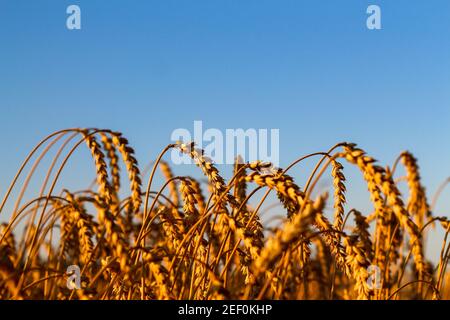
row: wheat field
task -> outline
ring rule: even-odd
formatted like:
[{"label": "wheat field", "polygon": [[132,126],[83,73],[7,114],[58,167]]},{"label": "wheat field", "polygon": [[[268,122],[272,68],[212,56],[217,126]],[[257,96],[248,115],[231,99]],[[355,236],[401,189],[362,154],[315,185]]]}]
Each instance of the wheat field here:
[{"label": "wheat field", "polygon": [[[159,155],[147,172],[141,168],[127,139],[119,132],[95,129],[69,129],[56,132],[43,139],[28,155],[10,185],[0,205],[0,218],[10,220],[0,226],[0,299],[76,300],[81,299],[131,300],[150,299],[218,300],[222,299],[327,300],[367,299],[373,300],[428,299],[450,299],[450,277],[446,269],[450,258],[449,221],[444,214],[436,214],[422,184],[417,159],[409,152],[401,153],[392,167],[383,167],[353,143],[339,143],[329,150],[303,156],[283,170],[261,161],[246,163],[236,160],[233,175],[225,179],[214,164],[191,142],[169,144]],[[87,147],[92,159],[84,159],[95,165],[96,182],[91,189],[70,190],[59,186],[59,178],[75,150]],[[346,186],[352,182],[346,180],[344,167],[356,167],[366,183],[372,205],[371,212],[362,212],[346,201]],[[199,169],[196,177],[174,175],[166,154],[174,149],[192,158]],[[277,197],[282,206],[280,222],[273,228],[261,221],[261,209],[270,193]],[[440,253],[439,260],[432,263],[425,253],[425,236],[442,228],[445,236],[438,245]],[[317,165],[301,185],[289,175],[289,170],[302,164],[306,159],[314,159]],[[332,179],[333,195],[315,192],[319,181],[327,176]],[[30,193],[30,180],[39,171],[44,172],[40,188],[31,191],[34,196],[26,201],[24,195]],[[41,160],[53,150],[52,162],[45,168],[39,167]],[[166,178],[161,188],[155,188],[155,177],[159,174]],[[402,165],[406,176],[399,178],[396,172]],[[399,185],[405,182],[409,190],[402,193]],[[263,195],[259,201],[252,201],[257,193]],[[333,211],[332,216],[325,214],[327,207]]]}]

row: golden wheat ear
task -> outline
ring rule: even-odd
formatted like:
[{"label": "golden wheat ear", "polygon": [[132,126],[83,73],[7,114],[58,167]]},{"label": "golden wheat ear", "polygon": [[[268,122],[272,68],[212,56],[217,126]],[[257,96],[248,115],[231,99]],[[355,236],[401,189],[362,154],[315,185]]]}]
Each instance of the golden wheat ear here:
[{"label": "golden wheat ear", "polygon": [[[150,175],[144,199],[138,161],[129,141],[120,132],[94,129],[68,129],[45,137],[30,153],[14,178],[0,206],[2,214],[10,212],[11,218],[9,224],[0,224],[0,299],[102,299],[106,300],[169,299],[199,300],[228,299],[445,299],[450,297],[450,278],[447,268],[450,257],[450,223],[446,216],[432,216],[431,212],[449,180],[439,188],[432,205],[428,204],[417,161],[411,153],[403,152],[391,168],[381,166],[363,150],[350,143],[340,143],[330,149],[301,157],[285,170],[273,167],[270,163],[259,161],[244,163],[237,159],[233,170],[222,172],[192,143],[170,144],[159,153]],[[93,186],[80,190],[67,189],[73,182],[62,180],[61,172],[77,147],[84,144],[88,146],[96,177]],[[351,198],[346,199],[346,190],[353,188],[353,178],[344,175],[344,162],[354,166],[363,176],[373,207],[367,216],[355,208],[346,213],[346,205],[352,207]],[[176,148],[191,158],[200,171],[199,177],[175,176],[163,157],[171,148]],[[38,177],[41,160],[67,134],[50,165],[41,188],[25,205],[21,203],[32,191],[31,177]],[[433,230],[432,225],[444,233],[438,264],[434,267],[426,258],[424,235]],[[301,188],[286,171],[314,156],[321,157]],[[333,199],[328,200],[325,193],[314,199],[311,195],[319,181],[331,169]],[[48,194],[44,192],[62,153],[72,138],[81,134],[80,140],[67,154],[54,178]],[[163,185],[158,191],[152,189],[155,172],[159,167],[162,171]],[[122,186],[120,173],[123,165],[130,181],[129,186]],[[405,178],[394,179],[399,163],[405,165]],[[409,190],[405,201],[401,185],[405,180]],[[10,207],[7,199],[16,201]],[[13,187],[19,187],[16,197]],[[277,196],[269,197],[272,190]]]}]

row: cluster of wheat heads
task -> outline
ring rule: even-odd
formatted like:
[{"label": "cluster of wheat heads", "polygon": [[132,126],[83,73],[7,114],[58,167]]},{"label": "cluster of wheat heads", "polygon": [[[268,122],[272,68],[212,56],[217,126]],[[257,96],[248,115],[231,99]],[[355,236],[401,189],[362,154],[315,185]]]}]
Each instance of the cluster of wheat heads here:
[{"label": "cluster of wheat heads", "polygon": [[[232,177],[226,182],[214,164],[192,143],[179,143],[168,145],[153,163],[148,174],[141,173],[133,150],[121,133],[109,130],[87,129],[71,129],[57,132],[45,138],[30,153],[14,178],[0,206],[1,217],[10,217],[9,223],[2,224],[0,230],[0,299],[11,299],[327,299],[448,299],[449,277],[447,271],[450,245],[446,239],[450,229],[448,218],[433,215],[422,185],[416,160],[409,152],[402,153],[392,168],[384,168],[354,144],[341,143],[327,151],[310,154],[295,161],[285,170],[275,168],[269,163],[236,161]],[[87,146],[95,165],[96,187],[77,191],[59,190],[58,180],[76,149]],[[363,213],[347,205],[344,165],[357,166],[365,180],[373,206],[373,212]],[[200,179],[184,176],[174,176],[168,163],[163,160],[173,148],[189,156],[198,167]],[[284,217],[277,227],[265,227],[260,220],[261,207],[271,191],[283,205]],[[433,264],[425,258],[424,235],[431,228],[444,228],[444,237],[439,261]],[[50,150],[54,150],[42,186],[28,202],[22,201],[31,179]],[[317,157],[317,165],[302,188],[286,173],[304,160]],[[324,175],[330,175],[333,182],[334,198],[323,194],[312,198],[313,190]],[[394,178],[395,169],[401,162],[405,168],[408,190],[405,199],[399,189],[399,179]],[[67,270],[74,270],[73,265],[79,267],[80,288],[72,289],[70,281],[77,281]],[[161,188],[154,189],[157,170],[166,179]],[[122,187],[121,172],[127,175],[129,183]],[[327,218],[325,208],[333,208],[334,218]],[[261,199],[254,204],[251,200],[256,193],[262,193]]]}]

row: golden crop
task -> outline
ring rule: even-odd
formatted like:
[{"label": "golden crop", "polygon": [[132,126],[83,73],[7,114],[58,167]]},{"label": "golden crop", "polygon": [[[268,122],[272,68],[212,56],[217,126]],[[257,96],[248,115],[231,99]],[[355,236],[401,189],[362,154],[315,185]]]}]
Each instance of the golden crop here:
[{"label": "golden crop", "polygon": [[[449,299],[449,276],[446,272],[450,248],[447,238],[450,228],[449,219],[434,215],[421,182],[417,160],[408,152],[402,153],[393,167],[384,168],[354,144],[341,143],[329,150],[302,157],[285,170],[275,168],[265,162],[236,163],[233,176],[227,182],[215,167],[193,143],[168,145],[154,163],[143,185],[139,166],[128,141],[119,133],[108,130],[88,129],[70,129],[54,133],[39,143],[23,164],[0,205],[0,213],[4,218],[7,207],[11,220],[0,227],[0,299],[302,299]],[[73,152],[87,143],[96,169],[96,189],[73,191],[58,189],[59,178]],[[374,211],[366,214],[346,205],[346,182],[343,165],[356,166],[366,181]],[[191,156],[208,182],[203,188],[203,182],[190,177],[174,176],[164,157],[172,148]],[[62,143],[48,169],[41,189],[34,199],[24,204],[21,200],[42,159],[58,142]],[[277,228],[266,228],[260,221],[261,208],[269,193],[273,192],[285,208],[284,219]],[[445,233],[439,262],[433,264],[425,257],[424,236],[432,227],[444,229]],[[331,222],[324,213],[328,202],[326,193],[312,199],[312,194],[319,180],[328,174],[332,175],[334,216]],[[297,184],[287,171],[313,155],[320,160],[303,187]],[[407,199],[401,193],[394,175],[400,163],[404,164],[408,189]],[[67,279],[74,276],[66,272],[71,265],[80,267],[81,289],[69,290]],[[166,181],[160,190],[154,189],[155,174],[159,168]],[[121,187],[120,169],[125,170],[130,184]],[[250,202],[259,191],[265,194],[255,207]],[[19,190],[15,203],[12,196],[15,189]],[[24,183],[17,182],[24,176]]]}]

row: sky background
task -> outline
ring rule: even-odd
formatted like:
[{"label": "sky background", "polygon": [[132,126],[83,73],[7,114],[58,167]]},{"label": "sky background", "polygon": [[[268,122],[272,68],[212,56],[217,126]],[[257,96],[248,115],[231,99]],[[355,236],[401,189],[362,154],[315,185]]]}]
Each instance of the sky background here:
[{"label": "sky background", "polygon": [[[306,153],[325,150],[339,141],[354,141],[385,165],[391,164],[402,150],[410,150],[418,157],[424,182],[430,195],[450,173],[450,4],[449,0],[415,1],[348,0],[294,1],[237,0],[221,1],[202,0],[190,1],[124,1],[0,0],[0,133],[2,138],[0,164],[0,194],[4,193],[24,157],[41,138],[56,130],[71,127],[102,127],[121,131],[131,142],[141,163],[148,163],[169,143],[172,131],[177,128],[193,129],[193,120],[202,120],[205,128],[280,128],[280,159],[282,167]],[[368,198],[361,178],[349,169],[348,175],[355,174],[355,183],[349,183],[349,199],[356,205],[366,206]],[[366,9],[369,4],[378,4],[382,11],[382,30],[371,31],[366,28]],[[71,4],[80,5],[82,14],[82,30],[71,31],[66,28],[66,7]],[[85,185],[92,177],[92,171],[79,169],[75,166],[65,174],[67,179]],[[447,190],[438,206],[439,214],[448,216],[450,209]],[[309,171],[299,168],[297,173],[300,177]]]}]

